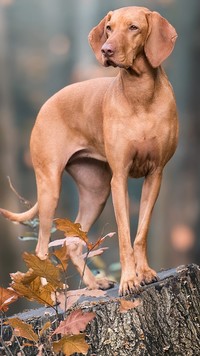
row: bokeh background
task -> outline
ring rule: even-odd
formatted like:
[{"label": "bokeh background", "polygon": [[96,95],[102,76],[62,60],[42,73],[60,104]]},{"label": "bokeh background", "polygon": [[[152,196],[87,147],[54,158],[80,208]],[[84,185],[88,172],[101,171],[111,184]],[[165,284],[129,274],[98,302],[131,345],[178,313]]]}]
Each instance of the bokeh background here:
[{"label": "bokeh background", "polygon": [[[120,7],[134,5],[148,7],[161,13],[176,29],[179,36],[173,53],[164,65],[175,92],[180,120],[180,137],[177,152],[166,168],[160,195],[155,208],[149,233],[148,246],[149,259],[152,267],[158,270],[192,262],[199,263],[200,257],[200,191],[199,187],[200,175],[200,88],[200,4],[199,0],[137,0],[30,0],[0,0],[0,206],[15,211],[21,211],[25,209],[9,186],[7,176],[9,176],[16,190],[25,198],[34,203],[36,198],[35,180],[29,153],[29,137],[37,114],[42,104],[59,89],[73,82],[100,76],[115,75],[113,69],[103,68],[97,63],[87,40],[88,33],[108,11]],[[10,281],[9,273],[23,269],[21,255],[22,251],[34,251],[35,241],[20,242],[17,236],[27,234],[27,228],[12,224],[0,217],[0,285],[6,287]],[[78,203],[76,188],[70,177],[64,174],[61,198],[56,216],[75,219]],[[110,248],[94,267],[105,270],[107,274],[116,274],[119,266],[115,264],[119,259],[117,236],[105,242]],[[91,240],[116,229],[111,199],[109,199],[104,212],[90,233]],[[137,227],[137,220],[142,180],[132,180],[129,188],[131,200],[130,209],[132,236],[134,237]]]}]

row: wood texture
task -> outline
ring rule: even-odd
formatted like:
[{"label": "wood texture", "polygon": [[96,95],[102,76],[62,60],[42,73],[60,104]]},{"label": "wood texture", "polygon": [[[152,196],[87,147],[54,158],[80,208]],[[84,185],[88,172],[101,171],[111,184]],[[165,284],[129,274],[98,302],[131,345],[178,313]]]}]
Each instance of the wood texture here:
[{"label": "wood texture", "polygon": [[[135,355],[139,356],[160,355],[177,355],[192,356],[200,354],[200,268],[196,265],[191,265],[187,266],[181,266],[176,269],[164,271],[159,274],[160,280],[159,282],[143,287],[141,292],[137,295],[130,296],[122,299],[134,301],[137,300],[137,306],[123,313],[120,312],[121,299],[117,295],[118,288],[116,287],[107,292],[107,296],[102,298],[81,298],[77,306],[84,311],[92,311],[96,313],[96,317],[92,322],[88,324],[86,331],[87,336],[86,339],[90,346],[89,350],[87,355],[108,356],[130,356]],[[55,321],[55,315],[49,309],[41,308],[35,311],[31,311],[18,315],[21,319],[28,321],[34,325],[35,331],[48,320]],[[25,355],[37,355],[37,348],[26,347],[24,350]],[[14,340],[10,347],[12,354],[16,356],[19,349],[17,344]],[[3,338],[8,340],[11,336],[11,331],[8,327],[4,327],[3,332]],[[54,355],[49,350],[46,355]],[[2,349],[1,348],[0,355],[4,354]]]}]

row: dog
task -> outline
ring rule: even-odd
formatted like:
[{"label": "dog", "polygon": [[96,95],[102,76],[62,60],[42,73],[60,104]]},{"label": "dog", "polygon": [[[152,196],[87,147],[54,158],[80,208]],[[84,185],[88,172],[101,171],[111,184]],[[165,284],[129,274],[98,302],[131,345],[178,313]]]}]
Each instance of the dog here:
[{"label": "dog", "polygon": [[[41,108],[31,134],[30,149],[36,178],[38,202],[29,210],[19,215],[4,209],[0,210],[3,216],[13,221],[20,222],[31,219],[38,211],[40,223],[39,235],[36,251],[37,256],[42,259],[47,258],[50,232],[60,193],[61,179],[64,169],[72,176],[77,184],[79,195],[79,211],[75,221],[81,224],[82,230],[89,231],[91,226],[101,213],[111,190],[118,232],[121,268],[121,278],[118,295],[125,295],[135,292],[141,285],[148,284],[157,280],[156,272],[150,268],[147,259],[147,237],[152,211],[159,193],[164,167],[176,151],[178,135],[178,124],[176,106],[173,90],[161,65],[164,60],[170,55],[174,47],[177,35],[173,26],[157,12],[153,12],[146,8],[132,6],[110,11],[89,34],[89,42],[98,61],[105,67],[111,66],[120,68],[116,77],[97,78],[69,85],[52,96]],[[132,247],[130,234],[129,211],[129,201],[127,187],[128,177],[136,178],[145,177],[142,189],[137,233]],[[112,283],[106,279],[97,279],[86,266],[83,279],[88,288],[108,289]],[[74,244],[68,248],[72,260],[79,272],[83,273],[84,265],[81,247]]]}]

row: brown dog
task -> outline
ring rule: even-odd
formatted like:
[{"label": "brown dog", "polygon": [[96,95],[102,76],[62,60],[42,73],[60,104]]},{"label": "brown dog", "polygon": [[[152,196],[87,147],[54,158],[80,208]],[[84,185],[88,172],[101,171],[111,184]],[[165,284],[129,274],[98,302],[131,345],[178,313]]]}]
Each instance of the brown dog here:
[{"label": "brown dog", "polygon": [[[65,169],[71,174],[77,184],[79,192],[79,210],[76,222],[80,223],[84,231],[88,231],[103,209],[111,189],[118,231],[122,272],[119,293],[124,295],[133,291],[140,285],[156,280],[156,273],[148,265],[146,251],[146,241],[152,210],[158,196],[164,167],[175,151],[177,144],[178,127],[175,101],[173,91],[160,64],[172,53],[177,35],[175,29],[159,14],[142,7],[126,7],[108,13],[105,17],[89,34],[89,42],[99,62],[105,66],[120,67],[119,74],[114,78],[99,78],[67,86],[47,101],[40,111],[32,132],[30,145],[33,164],[36,176],[38,195],[38,202],[31,210],[17,215],[1,208],[1,213],[9,219],[20,222],[32,218],[39,209],[40,228],[36,254],[43,259],[47,256],[50,231],[59,196],[62,174]],[[129,204],[127,188],[128,177],[138,178],[145,177],[142,192],[137,235],[132,248],[131,244],[129,218]],[[87,267],[84,276],[84,282],[90,288],[109,288],[109,281],[96,279]],[[82,274],[84,263],[81,254],[81,246],[73,245],[70,252],[73,262]]]}]

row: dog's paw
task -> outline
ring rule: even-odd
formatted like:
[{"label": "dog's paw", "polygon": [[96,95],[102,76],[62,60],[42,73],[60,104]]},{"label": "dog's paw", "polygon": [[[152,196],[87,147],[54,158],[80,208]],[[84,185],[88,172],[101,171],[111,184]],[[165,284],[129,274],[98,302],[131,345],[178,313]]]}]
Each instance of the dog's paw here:
[{"label": "dog's paw", "polygon": [[106,290],[113,288],[115,284],[116,283],[105,278],[96,278],[97,289]]},{"label": "dog's paw", "polygon": [[141,286],[147,285],[158,281],[158,277],[156,272],[153,269],[149,268],[145,268],[147,269],[143,269],[137,270],[137,275],[138,281]]},{"label": "dog's paw", "polygon": [[140,290],[140,285],[138,281],[136,275],[134,278],[127,280],[123,280],[123,278],[121,278],[119,289],[119,295],[120,297],[125,296],[132,294],[138,294]]}]

